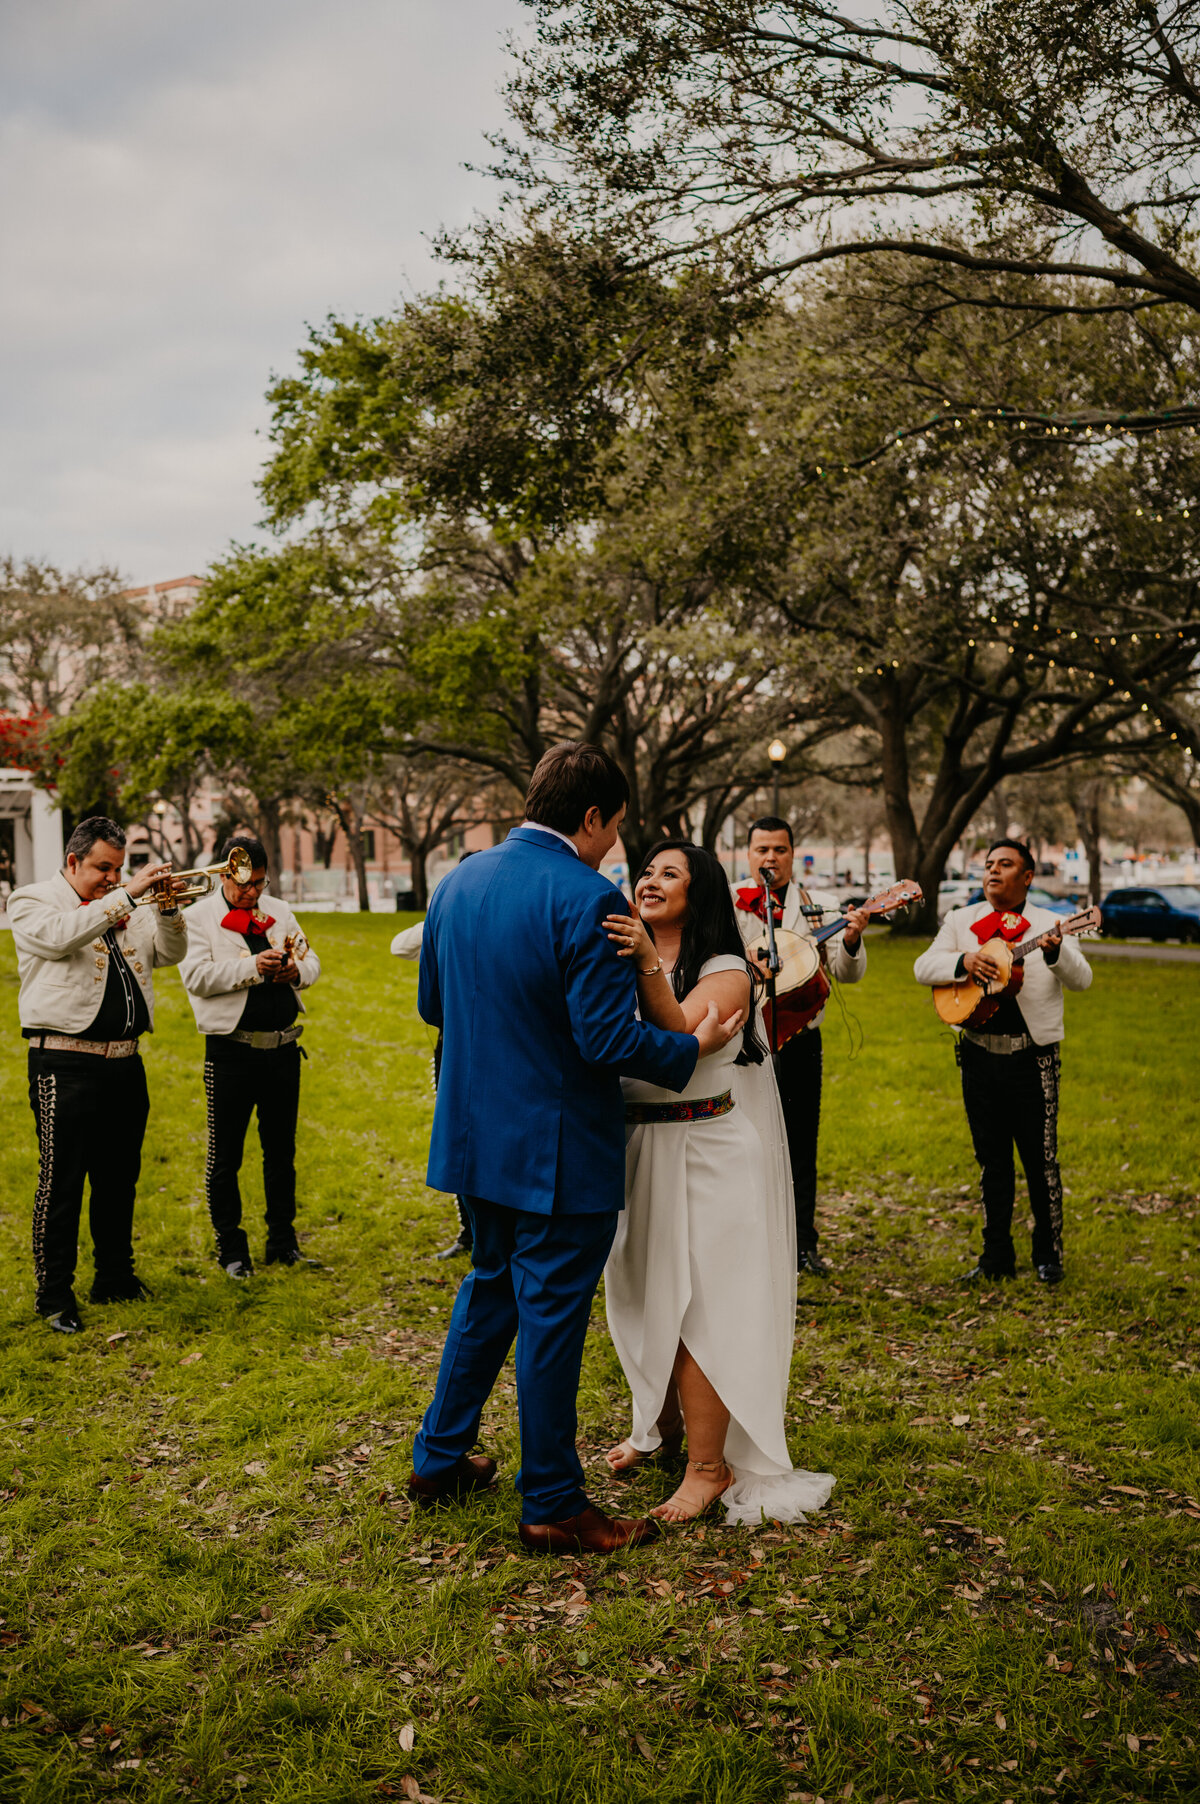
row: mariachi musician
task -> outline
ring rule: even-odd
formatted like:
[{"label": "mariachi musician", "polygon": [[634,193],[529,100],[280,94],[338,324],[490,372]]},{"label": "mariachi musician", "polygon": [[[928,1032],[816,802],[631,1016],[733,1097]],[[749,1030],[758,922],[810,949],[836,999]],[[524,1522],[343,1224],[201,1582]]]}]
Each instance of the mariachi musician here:
[{"label": "mariachi musician", "polygon": [[244,1227],[238,1178],[251,1114],[257,1109],[266,1206],[265,1264],[314,1267],[319,1263],[300,1255],[294,1226],[296,1210],[295,1146],[300,1084],[299,1016],[305,1011],[300,994],[317,980],[321,968],[286,901],[266,894],[267,858],[262,842],[250,834],[236,834],[226,845],[222,857],[231,862],[239,849],[244,857],[215,890],[191,911],[189,949],[180,971],[200,1031],[206,1035],[204,1077],[208,1108],[206,1190],[218,1261],[230,1279],[247,1280],[254,1269]]},{"label": "mariachi musician", "polygon": [[94,1252],[93,1303],[140,1302],[150,1294],[134,1269],[132,1231],[135,1197],[149,1106],[146,1078],[139,1050],[140,1037],[153,1030],[153,970],[181,961],[188,937],[169,864],[149,866],[121,884],[127,837],[117,822],[95,815],[79,822],[67,842],[64,868],[49,880],[14,890],[6,904],[18,958],[20,1023],[28,1048],[29,1094],[37,1128],[40,1166],[31,1228],[37,1312],[55,1333],[76,1334],[83,1326],[73,1288],[84,1182],[90,1180],[89,1222]]},{"label": "mariachi musician", "polygon": [[1049,911],[1027,903],[1036,865],[1027,844],[1006,838],[995,841],[986,854],[982,903],[949,911],[933,943],[914,963],[917,983],[941,987],[969,977],[981,984],[1003,976],[989,942],[1021,943],[1031,932],[1043,937],[1040,947],[1024,959],[1019,989],[1011,984],[980,1028],[963,1027],[956,1051],[961,1073],[963,1099],[981,1177],[984,1224],[982,1255],[962,1281],[972,1283],[1015,1277],[1016,1259],[1011,1230],[1015,1195],[1014,1142],[1025,1172],[1033,1215],[1032,1260],[1038,1280],[1054,1285],[1063,1279],[1063,1195],[1057,1152],[1060,1060],[1058,1047],[1064,1032],[1063,989],[1083,990],[1091,986],[1092,970],[1076,941],[1062,936],[1063,923]]},{"label": "mariachi musician", "polygon": [[[826,1276],[828,1269],[818,1250],[819,1236],[815,1221],[818,1141],[822,1077],[821,1008],[806,1027],[780,1044],[774,1062],[787,1133],[794,1188],[799,1270],[817,1276]],[[740,887],[735,894],[736,914],[744,939],[749,946],[761,937],[765,923],[765,884],[771,889],[774,925],[809,940],[825,914],[837,918],[841,912],[836,894],[807,891],[794,881],[794,840],[788,821],[769,815],[754,822],[749,832],[748,861],[756,887]],[[832,976],[842,983],[855,983],[865,975],[866,951],[861,937],[868,917],[861,910],[846,910],[844,930],[827,941],[821,953]]]}]

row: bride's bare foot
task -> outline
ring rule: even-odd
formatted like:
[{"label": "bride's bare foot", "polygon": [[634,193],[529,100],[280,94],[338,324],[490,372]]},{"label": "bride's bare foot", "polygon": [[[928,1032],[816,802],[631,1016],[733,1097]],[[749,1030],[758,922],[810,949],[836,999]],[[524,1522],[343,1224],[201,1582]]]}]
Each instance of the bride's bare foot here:
[{"label": "bride's bare foot", "polygon": [[661,1418],[656,1425],[660,1436],[660,1446],[657,1450],[646,1451],[638,1450],[628,1438],[608,1450],[605,1456],[607,1464],[613,1473],[626,1472],[659,1456],[677,1460],[682,1450],[685,1429],[682,1416],[678,1415],[671,1421],[665,1424]]},{"label": "bride's bare foot", "polygon": [[647,1455],[636,1449],[631,1441],[626,1439],[609,1449],[605,1456],[609,1468],[614,1473],[628,1471],[643,1463]]},{"label": "bride's bare foot", "polygon": [[694,1520],[709,1510],[734,1482],[733,1470],[723,1461],[689,1461],[684,1481],[667,1501],[649,1512],[650,1516],[669,1523],[681,1523]]}]

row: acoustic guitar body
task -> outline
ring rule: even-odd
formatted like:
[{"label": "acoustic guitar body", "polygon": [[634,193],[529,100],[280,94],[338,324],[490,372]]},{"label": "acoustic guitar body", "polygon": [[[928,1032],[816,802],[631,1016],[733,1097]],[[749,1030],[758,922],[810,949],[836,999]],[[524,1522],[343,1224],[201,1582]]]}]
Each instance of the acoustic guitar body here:
[{"label": "acoustic guitar body", "polygon": [[1016,991],[1023,979],[1023,965],[1013,965],[1010,945],[1001,938],[993,938],[980,949],[990,953],[1005,974],[985,987],[968,975],[958,982],[933,986],[932,992],[935,1009],[940,1019],[949,1026],[979,1028],[993,1015],[1006,991]]},{"label": "acoustic guitar body", "polygon": [[[768,1047],[778,1049],[803,1030],[823,1008],[831,987],[818,947],[811,938],[777,927],[775,934],[777,951],[782,963],[776,978],[776,999],[765,996],[761,1004],[764,1038]],[[768,940],[765,933],[747,947],[748,957],[767,975]]]}]

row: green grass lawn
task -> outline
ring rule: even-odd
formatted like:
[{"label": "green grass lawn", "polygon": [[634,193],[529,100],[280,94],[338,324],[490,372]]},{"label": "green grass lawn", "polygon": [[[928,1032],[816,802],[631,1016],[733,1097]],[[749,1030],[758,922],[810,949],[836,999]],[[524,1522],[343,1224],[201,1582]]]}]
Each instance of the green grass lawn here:
[{"label": "green grass lawn", "polygon": [[[821,1215],[836,1277],[802,1285],[789,1424],[797,1462],[839,1475],[832,1506],[802,1527],[752,1532],[710,1524],[623,1559],[534,1562],[517,1554],[515,1397],[504,1383],[484,1417],[483,1443],[503,1464],[498,1493],[434,1519],[412,1515],[403,1494],[411,1437],[429,1392],[457,1275],[431,1256],[451,1236],[450,1204],[423,1188],[432,1037],[415,1018],[415,967],[388,958],[392,919],[310,916],[325,974],[311,1001],[300,1148],[302,1240],[324,1273],[264,1272],[236,1288],[215,1267],[204,1205],[201,1043],[174,972],[159,978],[159,1026],[147,1058],[153,1107],[138,1211],[138,1266],[156,1294],[149,1306],[84,1307],[87,1335],[61,1342],[33,1318],[28,1228],[35,1169],[10,936],[0,935],[4,1020],[0,1331],[4,1353],[0,1799],[132,1799],[594,1801],[1196,1799],[1200,1686],[1196,1339],[1196,967],[1111,961],[1068,1007],[1062,1117],[1068,1283],[1048,1292],[1030,1278],[979,1296],[953,1287],[979,1241],[975,1179],[949,1039],[910,977],[913,947],[873,936],[869,978],[827,1016]],[[672,1488],[669,1471],[610,1482],[600,1455],[626,1427],[626,1393],[597,1308],[580,1395],[582,1450],[597,1501],[642,1510]],[[252,1170],[245,1185],[255,1253],[261,1253],[261,1185]]]}]

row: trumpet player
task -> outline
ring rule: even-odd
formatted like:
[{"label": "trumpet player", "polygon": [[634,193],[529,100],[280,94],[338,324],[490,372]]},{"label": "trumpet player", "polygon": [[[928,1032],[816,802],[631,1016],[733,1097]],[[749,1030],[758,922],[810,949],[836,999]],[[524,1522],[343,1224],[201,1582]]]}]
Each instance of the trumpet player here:
[{"label": "trumpet player", "polygon": [[18,958],[20,1024],[28,1046],[29,1095],[38,1134],[39,1172],[31,1226],[36,1310],[58,1334],[78,1334],[83,1326],[73,1288],[84,1181],[90,1180],[89,1220],[94,1256],[93,1303],[145,1299],[149,1293],[134,1270],[132,1240],[133,1212],[149,1104],[139,1041],[153,1026],[153,969],[181,961],[188,937],[169,863],[147,867],[121,884],[127,835],[113,820],[97,816],[82,820],[68,839],[63,870],[49,880],[15,890],[6,905]]},{"label": "trumpet player", "polygon": [[230,1279],[246,1280],[253,1270],[238,1181],[250,1117],[257,1110],[266,1206],[265,1264],[313,1266],[299,1251],[294,1227],[296,1210],[295,1149],[300,1083],[302,992],[316,982],[321,970],[287,903],[266,893],[267,856],[259,839],[240,833],[227,842],[222,856],[230,867],[216,890],[190,910],[188,954],[180,970],[205,1047],[204,1078],[207,1101],[206,1193],[219,1262]]}]

